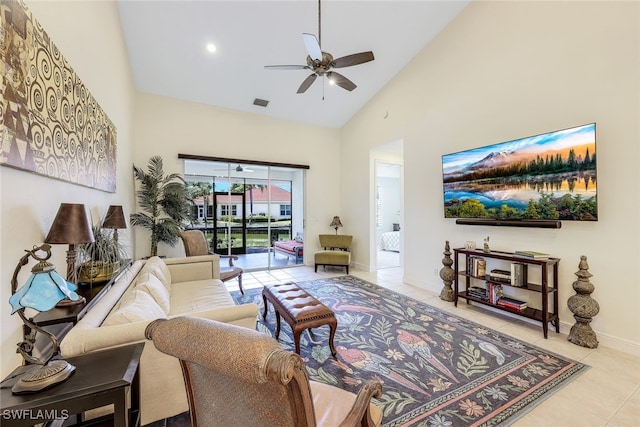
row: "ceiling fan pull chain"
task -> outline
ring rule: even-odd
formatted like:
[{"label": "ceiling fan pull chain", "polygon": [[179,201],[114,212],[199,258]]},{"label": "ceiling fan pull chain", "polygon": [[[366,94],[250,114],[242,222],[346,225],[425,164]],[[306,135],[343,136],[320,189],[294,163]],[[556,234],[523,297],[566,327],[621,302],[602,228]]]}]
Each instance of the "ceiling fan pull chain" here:
[{"label": "ceiling fan pull chain", "polygon": [[318,43],[321,49],[322,46],[321,41],[321,0],[319,0],[318,3]]},{"label": "ceiling fan pull chain", "polygon": [[322,99],[324,102],[325,98],[325,79],[322,79]]}]

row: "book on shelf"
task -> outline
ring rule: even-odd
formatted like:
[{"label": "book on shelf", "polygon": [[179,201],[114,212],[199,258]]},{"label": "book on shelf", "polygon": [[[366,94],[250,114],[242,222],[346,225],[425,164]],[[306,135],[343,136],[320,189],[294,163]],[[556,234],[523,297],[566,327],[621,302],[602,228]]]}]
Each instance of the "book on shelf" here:
[{"label": "book on shelf", "polygon": [[502,285],[490,282],[488,282],[487,285],[487,296],[489,303],[494,304],[496,304],[503,295],[503,292]]},{"label": "book on shelf", "polygon": [[511,275],[510,282],[512,286],[518,287],[522,287],[526,286],[527,282],[527,265],[519,262],[514,262],[516,263],[511,263]]},{"label": "book on shelf", "polygon": [[471,256],[467,265],[467,274],[477,277],[484,277],[486,274],[486,260],[483,258],[475,256]]},{"label": "book on shelf", "polygon": [[470,296],[481,299],[486,300],[487,298],[487,293],[485,288],[478,287],[474,286],[472,286],[467,290],[467,294]]},{"label": "book on shelf", "polygon": [[477,262],[476,271],[476,276],[483,277],[486,275],[486,260],[482,258],[479,258]]},{"label": "book on shelf", "polygon": [[501,306],[512,309],[521,310],[525,309],[528,305],[526,302],[518,300],[513,298],[506,297],[502,296],[504,297],[500,297],[496,304],[499,306]]},{"label": "book on shelf", "polygon": [[489,274],[489,278],[493,280],[493,279],[497,279],[499,281],[511,282],[511,272],[506,270],[498,269],[492,269]]},{"label": "book on shelf", "polygon": [[510,311],[517,312],[521,312],[525,310],[527,308],[521,308],[514,306],[503,304],[498,303],[497,306]]},{"label": "book on shelf", "polygon": [[535,251],[522,250],[518,250],[514,252],[515,255],[529,258],[538,259],[543,259],[548,258],[551,256],[549,254]]}]

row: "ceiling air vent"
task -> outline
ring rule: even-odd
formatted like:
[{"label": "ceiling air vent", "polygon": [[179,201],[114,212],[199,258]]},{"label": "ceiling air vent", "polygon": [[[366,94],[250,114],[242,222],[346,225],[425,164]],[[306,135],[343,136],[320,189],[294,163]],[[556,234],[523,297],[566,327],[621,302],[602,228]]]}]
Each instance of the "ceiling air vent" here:
[{"label": "ceiling air vent", "polygon": [[263,107],[267,107],[269,101],[267,100],[256,98],[255,98],[252,104]]}]

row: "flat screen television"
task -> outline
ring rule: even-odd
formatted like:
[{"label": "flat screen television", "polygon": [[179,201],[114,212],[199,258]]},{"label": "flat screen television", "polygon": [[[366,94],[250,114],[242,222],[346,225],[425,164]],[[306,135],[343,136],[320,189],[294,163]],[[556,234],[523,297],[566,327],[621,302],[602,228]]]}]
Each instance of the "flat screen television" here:
[{"label": "flat screen television", "polygon": [[445,155],[442,156],[444,199],[444,214],[446,218],[463,218],[509,220],[552,220],[597,221],[596,150],[596,125],[593,123]]}]

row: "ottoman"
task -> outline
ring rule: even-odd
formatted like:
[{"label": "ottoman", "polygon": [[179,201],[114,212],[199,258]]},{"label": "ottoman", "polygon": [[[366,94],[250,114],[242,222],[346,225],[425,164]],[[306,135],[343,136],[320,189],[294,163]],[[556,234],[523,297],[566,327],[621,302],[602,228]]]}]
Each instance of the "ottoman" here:
[{"label": "ottoman", "polygon": [[289,325],[293,332],[296,353],[300,354],[300,336],[303,330],[325,325],[329,325],[330,329],[329,345],[332,355],[335,356],[334,338],[337,327],[337,320],[334,312],[294,283],[265,285],[262,292],[264,304],[263,318],[266,319],[268,309],[267,302],[271,302],[274,307],[276,318],[276,327],[275,338],[278,338],[281,324],[280,320],[281,316]]}]

